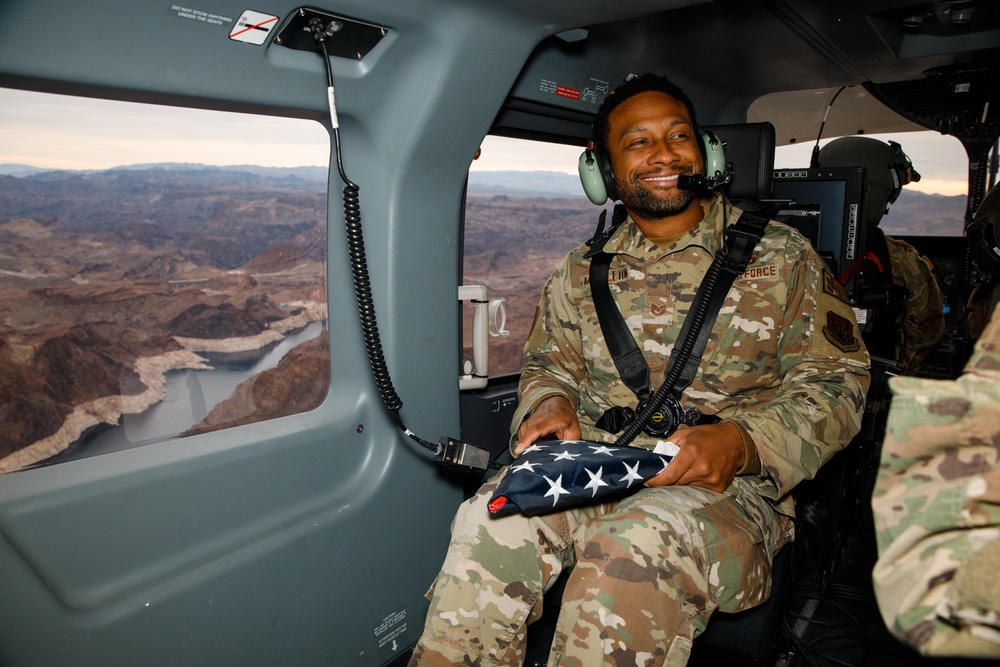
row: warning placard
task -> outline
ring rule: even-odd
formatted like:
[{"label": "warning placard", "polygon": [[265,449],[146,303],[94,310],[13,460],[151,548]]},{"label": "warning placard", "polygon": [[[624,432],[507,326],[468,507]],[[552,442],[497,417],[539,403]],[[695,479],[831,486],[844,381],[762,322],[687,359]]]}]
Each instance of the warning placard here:
[{"label": "warning placard", "polygon": [[380,659],[386,661],[399,653],[407,644],[406,640],[407,628],[407,611],[405,607],[386,615],[380,624],[374,628],[374,637],[378,645]]},{"label": "warning placard", "polygon": [[241,14],[229,35],[230,39],[256,45],[263,44],[271,31],[277,24],[278,17],[251,10],[246,10]]},{"label": "warning placard", "polygon": [[170,13],[180,18],[186,19],[212,25],[224,26],[233,22],[232,18],[228,16],[217,14],[194,8],[173,4],[170,9]]}]

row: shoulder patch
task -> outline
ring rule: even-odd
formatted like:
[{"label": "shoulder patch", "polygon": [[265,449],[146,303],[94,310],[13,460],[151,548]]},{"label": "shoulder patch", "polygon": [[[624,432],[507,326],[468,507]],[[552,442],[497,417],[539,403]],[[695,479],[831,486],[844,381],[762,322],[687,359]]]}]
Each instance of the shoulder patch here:
[{"label": "shoulder patch", "polygon": [[826,312],[826,322],[822,329],[825,338],[838,349],[846,353],[856,352],[861,349],[861,342],[855,334],[856,328],[850,320],[831,310]]}]

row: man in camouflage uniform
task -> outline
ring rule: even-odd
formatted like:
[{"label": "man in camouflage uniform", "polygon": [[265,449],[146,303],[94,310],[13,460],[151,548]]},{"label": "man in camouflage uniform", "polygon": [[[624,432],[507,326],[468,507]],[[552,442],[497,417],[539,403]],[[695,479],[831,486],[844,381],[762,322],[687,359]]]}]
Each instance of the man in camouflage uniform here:
[{"label": "man in camouflage uniform", "polygon": [[900,361],[906,374],[915,374],[934,346],[943,337],[945,326],[943,296],[928,260],[911,245],[901,240],[886,236],[894,284],[905,286],[908,292],[906,300],[903,327],[904,337]]},{"label": "man in camouflage uniform", "polygon": [[[458,510],[445,563],[431,590],[427,623],[410,665],[522,665],[527,625],[541,615],[543,594],[563,571],[570,569],[548,665],[685,665],[695,636],[703,631],[713,610],[738,611],[758,604],[769,596],[771,562],[776,551],[792,537],[790,489],[813,474],[858,431],[868,379],[867,356],[843,293],[807,242],[788,227],[771,222],[745,273],[737,278],[722,307],[694,382],[682,393],[683,406],[719,416],[722,423],[678,429],[670,438],[679,449],[667,469],[628,499],[532,517],[490,518],[486,507],[497,480],[487,484]],[[613,255],[609,278],[619,309],[643,351],[654,381],[662,381],[665,365],[700,280],[720,247],[723,228],[736,222],[739,212],[718,196],[677,189],[677,175],[700,173],[704,163],[691,105],[683,93],[663,78],[647,75],[625,83],[600,107],[594,135],[609,157],[617,191],[630,215],[604,246]],[[607,408],[637,403],[615,369],[598,322],[590,292],[585,245],[571,252],[546,283],[528,342],[511,442],[515,455],[541,438],[616,440],[594,425]],[[642,434],[632,443],[650,449],[664,444]]]},{"label": "man in camouflage uniform", "polygon": [[886,624],[895,635],[926,655],[1000,659],[1000,307],[996,309],[961,377],[953,382],[894,377],[890,382],[893,396],[873,502],[879,557],[873,573],[876,597]]},{"label": "man in camouflage uniform", "polygon": [[[882,234],[886,242],[893,284],[903,287],[907,291],[901,314],[901,329],[895,321],[887,324],[894,336],[903,336],[897,353],[892,354],[872,348],[873,355],[882,354],[902,364],[904,373],[914,375],[933,347],[943,337],[945,326],[943,296],[928,259],[922,256],[912,245],[884,234],[879,229],[871,229],[870,233]],[[866,222],[873,227],[878,225],[898,197],[904,185],[921,179],[898,143],[887,143],[873,138],[852,136],[839,138],[826,144],[819,153],[819,165],[825,167],[866,167],[868,171],[868,192],[865,209]]]}]

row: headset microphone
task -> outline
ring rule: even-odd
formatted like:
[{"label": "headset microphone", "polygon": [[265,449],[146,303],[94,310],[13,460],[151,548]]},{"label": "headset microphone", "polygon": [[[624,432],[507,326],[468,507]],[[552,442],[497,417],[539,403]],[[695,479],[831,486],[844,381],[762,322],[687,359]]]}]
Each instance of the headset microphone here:
[{"label": "headset microphone", "polygon": [[704,191],[711,189],[708,178],[701,174],[683,175],[678,178],[677,188],[681,190]]},{"label": "headset microphone", "polygon": [[732,163],[727,163],[722,172],[715,172],[715,176],[707,177],[703,174],[685,175],[681,175],[678,179],[677,188],[681,190],[688,190],[702,193],[706,193],[714,190],[731,182],[733,174]]}]

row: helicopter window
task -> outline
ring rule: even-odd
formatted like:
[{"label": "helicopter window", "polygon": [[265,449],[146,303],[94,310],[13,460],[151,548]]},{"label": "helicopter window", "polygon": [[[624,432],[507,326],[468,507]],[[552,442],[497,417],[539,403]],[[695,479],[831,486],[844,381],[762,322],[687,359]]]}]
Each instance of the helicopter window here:
[{"label": "helicopter window", "polygon": [[[463,283],[487,285],[490,300],[504,299],[506,336],[499,329],[500,322],[494,321],[489,351],[489,371],[492,376],[518,373],[523,365],[523,352],[543,283],[567,252],[591,236],[595,228],[599,211],[585,196],[577,174],[577,164],[582,148],[573,146],[488,135],[470,168],[465,213]],[[468,305],[464,311],[463,360],[472,359],[472,308]]]},{"label": "helicopter window", "polygon": [[[968,180],[968,159],[964,149],[957,138],[932,131],[865,135],[883,141],[894,141],[900,144],[921,176],[921,180],[904,185],[899,197],[879,223],[880,228],[887,234],[898,236],[963,236]],[[809,164],[813,146],[812,142],[777,147],[775,157],[775,168],[799,168]],[[820,147],[831,141],[832,137],[820,141]]]},{"label": "helicopter window", "polygon": [[314,409],[323,399],[329,387],[329,348],[326,330],[326,188],[330,137],[320,124],[310,121],[0,89],[0,368],[0,410],[5,428],[0,440],[0,473],[65,461]]}]

